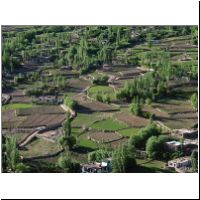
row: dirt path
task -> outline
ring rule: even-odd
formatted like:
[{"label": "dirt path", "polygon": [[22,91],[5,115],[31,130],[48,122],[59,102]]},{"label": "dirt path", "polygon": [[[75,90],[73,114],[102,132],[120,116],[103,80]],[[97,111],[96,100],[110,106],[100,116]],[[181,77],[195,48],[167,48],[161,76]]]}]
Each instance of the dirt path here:
[{"label": "dirt path", "polygon": [[39,132],[39,130],[36,130],[33,132],[25,138],[23,138],[25,139],[21,141],[18,146],[21,148],[27,145]]}]

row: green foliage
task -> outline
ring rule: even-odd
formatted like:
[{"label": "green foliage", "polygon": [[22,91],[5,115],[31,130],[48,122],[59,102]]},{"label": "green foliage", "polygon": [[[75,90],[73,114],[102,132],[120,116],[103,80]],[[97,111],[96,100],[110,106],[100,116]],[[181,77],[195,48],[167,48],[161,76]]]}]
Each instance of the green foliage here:
[{"label": "green foliage", "polygon": [[130,104],[130,109],[131,113],[137,116],[142,116],[142,105],[139,103],[134,103]]},{"label": "green foliage", "polygon": [[62,136],[59,138],[59,142],[62,147],[67,150],[70,150],[70,152],[73,148],[77,141],[75,136]]},{"label": "green foliage", "polygon": [[15,137],[9,137],[11,138],[6,138],[6,142],[5,146],[6,150],[6,154],[7,170],[10,171],[15,172],[17,168],[17,166],[20,161],[20,157],[19,152],[17,148],[17,141]]},{"label": "green foliage", "polygon": [[191,96],[191,100],[190,98],[191,102],[191,105],[192,103],[193,108],[197,109],[198,107],[198,97],[197,93],[195,93]]},{"label": "green foliage", "polygon": [[104,103],[108,103],[108,105],[111,101],[111,99],[109,95],[105,93],[101,92],[103,93],[97,92],[96,96],[95,97],[96,100]]},{"label": "green foliage", "polygon": [[93,84],[98,85],[108,85],[108,81],[109,77],[106,75],[102,75],[104,76],[100,76],[94,79],[93,80]]},{"label": "green foliage", "polygon": [[198,152],[194,150],[191,155],[192,167],[193,172],[198,172]]},{"label": "green foliage", "polygon": [[18,148],[17,147],[17,139],[14,137],[6,137],[8,138],[4,138],[3,145],[3,170],[6,172],[14,172],[16,173],[29,172],[29,168],[30,169],[28,166],[21,162],[21,160]]},{"label": "green foliage", "polygon": [[133,172],[135,167],[136,167],[135,154],[135,149],[133,147],[126,145],[122,145],[124,146],[121,146],[114,151],[112,158],[112,168],[114,173],[120,173]]},{"label": "green foliage", "polygon": [[101,149],[97,150],[88,154],[88,161],[90,162],[92,161],[101,162],[103,159],[108,158],[112,156],[112,151],[105,149]]},{"label": "green foliage", "polygon": [[64,135],[60,137],[59,142],[64,149],[67,149],[72,150],[77,141],[75,136],[72,136],[71,133],[71,120],[68,114],[67,118],[63,124],[63,127]]},{"label": "green foliage", "polygon": [[30,167],[22,163],[18,163],[20,164],[17,164],[15,173],[16,172],[17,173],[25,173],[30,172]]},{"label": "green foliage", "polygon": [[67,115],[67,119],[65,120],[63,124],[63,128],[65,136],[71,136],[71,120],[69,114]]},{"label": "green foliage", "polygon": [[136,134],[132,136],[131,137],[129,140],[129,145],[135,146],[137,148],[144,148],[146,144],[146,141],[152,136],[157,136],[161,134],[161,130],[156,126],[157,125],[153,123],[146,126],[146,127],[142,129]]},{"label": "green foliage", "polygon": [[198,26],[192,26],[191,32],[192,40],[192,44],[193,44],[197,45],[198,43]]},{"label": "green foliage", "polygon": [[119,99],[125,100],[129,102],[134,98],[137,97],[141,99],[146,99],[155,100],[155,98],[158,98],[166,94],[167,90],[167,89],[165,86],[165,80],[159,80],[158,82],[159,76],[159,74],[154,72],[155,73],[149,73],[144,76],[137,79],[132,80],[134,81],[125,82],[123,89],[116,94],[116,97]]},{"label": "green foliage", "polygon": [[74,101],[72,97],[66,96],[65,96],[64,100],[64,104],[70,108],[73,109],[75,109],[77,105],[77,102],[75,100]]},{"label": "green foliage", "polygon": [[59,163],[57,163],[59,167],[63,169],[65,173],[79,173],[81,170],[80,164],[77,162],[70,160],[72,159],[68,157],[70,156],[61,156],[60,158],[59,156],[58,162]]},{"label": "green foliage", "polygon": [[164,143],[169,141],[173,139],[174,138],[168,137],[170,136],[161,135],[159,136],[152,136],[147,140],[146,147],[146,151],[148,158],[153,159],[166,159],[166,149],[163,147],[165,147]]}]

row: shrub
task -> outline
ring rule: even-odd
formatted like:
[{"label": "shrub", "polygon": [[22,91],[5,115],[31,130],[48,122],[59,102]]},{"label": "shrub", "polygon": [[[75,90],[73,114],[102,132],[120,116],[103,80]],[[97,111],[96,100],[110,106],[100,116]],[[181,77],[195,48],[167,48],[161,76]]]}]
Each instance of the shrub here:
[{"label": "shrub", "polygon": [[58,163],[57,165],[61,168],[67,173],[79,173],[81,170],[80,164],[78,162],[70,160],[72,159],[67,156],[62,156],[58,159]]},{"label": "shrub", "polygon": [[142,116],[142,107],[140,103],[132,103],[130,106],[130,110],[134,115],[138,116]]},{"label": "shrub", "polygon": [[194,93],[191,97],[191,103],[193,107],[193,108],[197,109],[198,107],[198,97],[197,93]]},{"label": "shrub", "polygon": [[103,75],[103,76],[98,77],[93,80],[93,84],[100,85],[108,85],[108,81],[109,77],[107,75]]},{"label": "shrub", "polygon": [[94,161],[101,162],[102,160],[103,159],[108,158],[112,156],[112,151],[111,151],[104,149],[99,149],[99,150],[92,152],[88,154],[88,160],[89,162]]},{"label": "shrub", "polygon": [[77,105],[77,102],[70,97],[66,96],[64,99],[64,104],[72,109],[75,109]]}]

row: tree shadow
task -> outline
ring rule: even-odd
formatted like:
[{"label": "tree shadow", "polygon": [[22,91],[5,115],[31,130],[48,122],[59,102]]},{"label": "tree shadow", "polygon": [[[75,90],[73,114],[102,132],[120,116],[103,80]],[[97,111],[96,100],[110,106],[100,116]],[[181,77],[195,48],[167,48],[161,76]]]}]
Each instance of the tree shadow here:
[{"label": "tree shadow", "polygon": [[94,151],[94,149],[89,147],[79,146],[73,149],[74,154],[75,153],[84,154]]}]

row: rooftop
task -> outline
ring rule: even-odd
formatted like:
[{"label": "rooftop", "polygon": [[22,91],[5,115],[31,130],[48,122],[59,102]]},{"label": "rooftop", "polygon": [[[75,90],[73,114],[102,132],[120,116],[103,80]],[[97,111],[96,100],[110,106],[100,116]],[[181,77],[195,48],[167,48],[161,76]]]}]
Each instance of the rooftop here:
[{"label": "rooftop", "polygon": [[166,142],[166,144],[171,145],[180,146],[181,144],[181,142],[177,141],[168,141],[170,142]]},{"label": "rooftop", "polygon": [[188,161],[192,159],[188,156],[184,156],[186,157],[182,157],[172,160],[168,161],[171,162],[178,163]]}]

